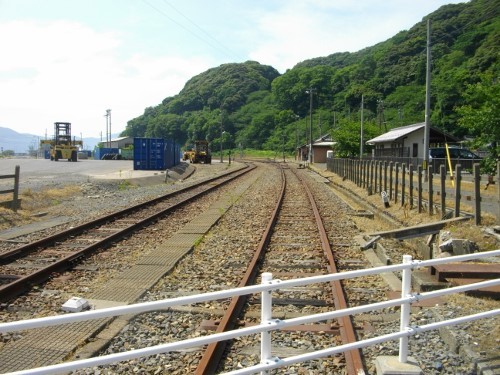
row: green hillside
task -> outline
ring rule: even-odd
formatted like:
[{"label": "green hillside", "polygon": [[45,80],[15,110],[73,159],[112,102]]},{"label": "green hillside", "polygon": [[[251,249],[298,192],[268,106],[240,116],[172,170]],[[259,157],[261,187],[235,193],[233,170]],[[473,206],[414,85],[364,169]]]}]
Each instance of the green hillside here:
[{"label": "green hillside", "polygon": [[310,97],[306,90],[313,88],[313,138],[329,132],[340,144],[340,154],[355,154],[359,152],[359,124],[361,97],[364,96],[365,139],[376,136],[391,128],[424,121],[425,97],[427,18],[431,19],[432,72],[431,91],[432,125],[454,135],[475,137],[478,143],[484,145],[500,139],[498,76],[499,78],[500,0],[473,0],[468,3],[446,5],[442,7],[406,31],[402,31],[386,41],[354,53],[342,52],[301,62],[282,75],[272,67],[249,61],[244,63],[226,64],[211,69],[190,79],[178,95],[166,98],[159,106],[146,108],[144,114],[128,122],[124,135],[169,138],[186,145],[196,139],[209,139],[213,149],[218,149],[221,137],[226,146],[273,150],[285,148],[289,153],[308,140]]}]

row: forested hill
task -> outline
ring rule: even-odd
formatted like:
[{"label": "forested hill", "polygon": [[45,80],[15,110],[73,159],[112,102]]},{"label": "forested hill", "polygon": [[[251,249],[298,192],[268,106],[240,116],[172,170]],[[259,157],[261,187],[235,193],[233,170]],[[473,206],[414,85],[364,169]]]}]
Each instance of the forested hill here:
[{"label": "forested hill", "polygon": [[184,145],[196,139],[208,139],[215,149],[221,140],[221,124],[224,131],[222,141],[257,149],[275,149],[285,141],[287,150],[292,150],[307,139],[309,107],[308,89],[313,88],[313,137],[328,133],[341,143],[341,151],[355,154],[359,149],[359,118],[361,98],[364,98],[367,139],[393,127],[424,121],[427,18],[431,20],[432,70],[431,125],[458,136],[477,136],[483,143],[500,139],[498,94],[500,23],[500,0],[473,0],[467,3],[446,5],[426,17],[410,29],[376,45],[354,53],[343,52],[304,61],[281,75],[272,67],[253,62],[226,64],[211,69],[189,80],[179,94],[165,99],[160,105],[147,108],[143,115],[130,121],[123,135],[172,138]]}]

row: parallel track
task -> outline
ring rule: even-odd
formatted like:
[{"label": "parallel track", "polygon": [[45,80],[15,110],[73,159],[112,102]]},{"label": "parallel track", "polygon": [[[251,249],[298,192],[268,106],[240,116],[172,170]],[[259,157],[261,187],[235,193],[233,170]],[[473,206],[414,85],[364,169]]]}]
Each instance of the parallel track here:
[{"label": "parallel track", "polygon": [[[0,280],[3,284],[0,288],[0,301],[6,301],[31,289],[33,285],[39,284],[47,280],[56,272],[62,272],[73,267],[81,261],[96,251],[107,247],[111,244],[160,219],[172,211],[233,180],[250,171],[254,167],[246,167],[238,170],[229,172],[178,190],[146,202],[141,203],[71,228],[14,249],[0,255]],[[20,271],[25,274],[19,275]]]}]

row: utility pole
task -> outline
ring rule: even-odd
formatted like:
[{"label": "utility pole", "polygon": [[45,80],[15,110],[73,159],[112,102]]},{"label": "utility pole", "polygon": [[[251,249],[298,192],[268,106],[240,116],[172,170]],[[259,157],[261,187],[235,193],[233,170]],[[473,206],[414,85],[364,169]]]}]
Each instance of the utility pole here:
[{"label": "utility pole", "polygon": [[321,114],[319,114],[318,125],[320,132],[319,136],[322,137],[323,135],[322,131],[321,118]]},{"label": "utility pole", "polygon": [[[335,130],[336,125],[336,121],[335,104],[335,96],[333,93],[332,100],[332,104],[333,120],[333,127]],[[333,86],[332,91],[334,91],[335,86],[334,88]]]},{"label": "utility pole", "polygon": [[223,163],[223,112],[221,107],[221,116],[220,133],[220,163]]},{"label": "utility pole", "polygon": [[298,126],[299,122],[297,118],[296,121],[296,142],[295,153],[297,153],[299,142],[299,135]]},{"label": "utility pole", "polygon": [[362,93],[361,104],[361,117],[360,136],[360,159],[362,159],[363,155],[363,135],[364,117],[364,96]]},{"label": "utility pole", "polygon": [[309,144],[308,163],[312,163],[313,156],[312,147],[313,143],[312,134],[312,128],[313,116],[312,112],[313,108],[313,94],[314,88],[311,88],[307,90],[306,89],[306,93],[309,93],[310,99],[310,111],[309,132]]},{"label": "utility pole", "polygon": [[385,119],[384,110],[384,106],[382,98],[377,101],[377,108],[379,125],[379,129],[381,132],[382,128],[382,124],[384,127],[386,133],[387,131],[387,125]]},{"label": "utility pole", "polygon": [[431,77],[430,73],[431,65],[431,46],[430,37],[431,23],[430,18],[427,21],[427,45],[426,80],[426,90],[425,113],[424,143],[424,154],[423,163],[424,177],[425,181],[428,181],[428,174],[429,152],[430,125],[430,91]]},{"label": "utility pole", "polygon": [[283,129],[282,136],[282,147],[283,159],[283,163],[285,163],[286,162],[285,157],[285,133]]},{"label": "utility pole", "polygon": [[111,146],[111,109],[107,109],[106,112],[105,116],[106,118],[106,141],[109,149]]},{"label": "utility pole", "polygon": [[106,112],[107,113],[103,116],[106,118],[106,146],[109,147],[108,140],[109,142],[109,137],[108,132],[109,124],[108,126],[109,120],[108,113]]}]

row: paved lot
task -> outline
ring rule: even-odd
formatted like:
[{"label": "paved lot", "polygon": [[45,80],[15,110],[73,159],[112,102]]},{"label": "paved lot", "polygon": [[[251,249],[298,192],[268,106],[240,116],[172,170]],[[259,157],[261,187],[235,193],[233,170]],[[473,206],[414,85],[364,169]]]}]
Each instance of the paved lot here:
[{"label": "paved lot", "polygon": [[13,174],[17,165],[20,165],[20,181],[22,182],[32,178],[53,179],[57,180],[62,178],[67,179],[87,177],[91,177],[97,179],[127,179],[154,176],[162,172],[160,171],[145,171],[133,169],[133,161],[129,160],[80,160],[77,162],[60,161],[56,162],[45,159],[0,159],[0,175]]}]

